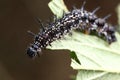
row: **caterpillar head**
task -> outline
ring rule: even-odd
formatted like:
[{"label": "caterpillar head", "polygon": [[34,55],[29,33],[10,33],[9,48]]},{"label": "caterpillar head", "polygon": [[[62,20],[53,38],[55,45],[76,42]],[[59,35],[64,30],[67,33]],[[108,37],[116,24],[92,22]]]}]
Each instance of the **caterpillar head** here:
[{"label": "caterpillar head", "polygon": [[41,52],[41,50],[37,45],[33,44],[27,49],[27,55],[32,58],[36,57],[37,55],[38,57]]},{"label": "caterpillar head", "polygon": [[108,42],[110,42],[111,43],[116,41],[115,31],[115,27],[111,26],[109,28],[108,26],[107,32],[109,36],[108,38]]},{"label": "caterpillar head", "polygon": [[101,32],[99,32],[99,34],[104,36],[105,40],[110,44],[113,42],[115,42],[117,40],[115,34],[115,30],[116,32],[115,27],[112,26],[108,24],[105,24],[105,25]]}]

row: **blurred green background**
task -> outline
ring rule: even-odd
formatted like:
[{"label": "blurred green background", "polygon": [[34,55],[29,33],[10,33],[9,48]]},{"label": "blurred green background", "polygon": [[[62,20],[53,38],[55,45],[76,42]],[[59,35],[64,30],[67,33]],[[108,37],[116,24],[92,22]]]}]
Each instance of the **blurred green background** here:
[{"label": "blurred green background", "polygon": [[[38,32],[40,27],[39,26],[35,20],[36,17],[38,17],[44,21],[44,22],[50,18],[53,15],[47,5],[50,0],[0,0],[0,80],[71,80],[70,77],[71,75],[75,75],[76,73],[70,66],[70,60],[69,51],[67,50],[56,51],[48,50],[44,50],[43,53],[45,53],[38,58],[34,60],[30,59],[26,54],[26,50],[30,43],[33,42],[33,37],[32,37],[26,32],[29,30],[36,33]],[[101,6],[101,8],[97,13],[98,16],[103,17],[110,13],[113,15],[107,20],[107,21],[111,23],[112,24],[117,25],[117,14],[115,9],[120,2],[120,0],[86,0],[87,4],[85,6],[86,9],[90,11],[91,11],[96,8],[96,7]],[[65,0],[65,4],[68,6],[69,10],[71,10],[73,5],[74,5],[78,8],[80,8],[84,0]]]}]

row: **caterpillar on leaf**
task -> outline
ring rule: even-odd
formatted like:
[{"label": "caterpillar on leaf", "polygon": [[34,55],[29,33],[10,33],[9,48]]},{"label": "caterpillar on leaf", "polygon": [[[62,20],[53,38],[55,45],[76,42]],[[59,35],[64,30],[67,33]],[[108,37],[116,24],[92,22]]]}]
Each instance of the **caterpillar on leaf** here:
[{"label": "caterpillar on leaf", "polygon": [[41,21],[39,19],[39,23],[40,23],[42,28],[38,34],[35,34],[29,31],[29,33],[33,35],[35,37],[34,40],[33,45],[32,43],[28,49],[27,48],[27,53],[29,57],[33,58],[37,56],[41,53],[42,49],[45,49],[49,44],[50,46],[52,42],[62,38],[64,37],[64,35],[71,33],[71,31],[79,29],[80,31],[85,33],[86,34],[96,33],[98,35],[96,36],[103,37],[110,45],[111,43],[116,41],[115,31],[115,27],[106,22],[106,19],[111,16],[109,15],[105,16],[104,18],[100,18],[95,15],[96,11],[100,10],[99,9],[99,7],[98,7],[91,12],[88,11],[84,9],[85,1],[80,9],[78,9],[74,7],[73,10],[68,12],[69,13],[64,13],[62,17],[58,19],[59,18],[54,18],[54,21],[53,21],[46,25],[43,25]]}]

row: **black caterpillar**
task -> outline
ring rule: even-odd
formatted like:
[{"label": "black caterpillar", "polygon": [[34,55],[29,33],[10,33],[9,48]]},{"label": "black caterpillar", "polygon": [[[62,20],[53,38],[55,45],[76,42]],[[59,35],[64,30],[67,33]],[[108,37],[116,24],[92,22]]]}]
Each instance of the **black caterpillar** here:
[{"label": "black caterpillar", "polygon": [[110,15],[107,16],[103,18],[98,18],[95,14],[95,12],[100,8],[97,8],[91,12],[89,12],[85,10],[84,9],[85,2],[84,2],[81,8],[82,9],[78,9],[74,7],[75,8],[71,11],[67,13],[64,13],[62,17],[63,18],[57,19],[57,18],[52,22],[45,26],[48,26],[46,27],[45,28],[40,21],[42,27],[44,27],[38,34],[35,34],[31,32],[29,32],[35,36],[34,43],[27,49],[27,53],[29,57],[33,58],[37,56],[41,53],[41,49],[47,48],[46,47],[46,46],[51,45],[52,42],[56,40],[61,39],[65,35],[69,33],[71,33],[72,30],[80,29],[82,31],[89,34],[93,32],[95,32],[99,37],[103,37],[110,45],[111,43],[116,41],[115,30],[115,28],[109,24],[105,22],[107,21],[106,20]]}]

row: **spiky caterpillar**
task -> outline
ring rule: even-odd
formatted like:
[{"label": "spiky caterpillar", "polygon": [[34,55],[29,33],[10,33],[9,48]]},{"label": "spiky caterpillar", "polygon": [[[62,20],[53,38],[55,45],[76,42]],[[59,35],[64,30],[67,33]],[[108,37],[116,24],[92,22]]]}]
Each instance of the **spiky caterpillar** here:
[{"label": "spiky caterpillar", "polygon": [[[84,11],[84,7],[85,3],[84,3],[81,8],[81,9],[74,8],[73,10],[67,13],[64,13],[62,17],[63,18],[57,19],[57,17],[54,21],[47,25],[47,27],[42,29],[38,34],[34,34],[32,33],[35,37],[34,42],[27,50],[27,54],[32,58],[36,57],[37,55],[38,57],[41,52],[41,49],[46,48],[46,46],[51,45],[52,42],[56,40],[61,39],[65,35],[69,33],[71,33],[72,30],[80,29],[83,33],[84,32],[88,34],[91,34],[92,32],[96,33],[99,37],[103,37],[109,44],[115,41],[116,41],[115,32],[115,31],[114,27],[107,23],[106,24],[106,20],[110,15],[107,16],[103,18],[98,18],[95,14],[95,12],[100,8],[97,8],[91,12],[89,12],[85,10]],[[41,22],[40,22],[42,27],[44,27]]]}]

